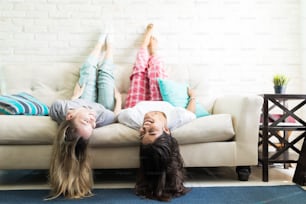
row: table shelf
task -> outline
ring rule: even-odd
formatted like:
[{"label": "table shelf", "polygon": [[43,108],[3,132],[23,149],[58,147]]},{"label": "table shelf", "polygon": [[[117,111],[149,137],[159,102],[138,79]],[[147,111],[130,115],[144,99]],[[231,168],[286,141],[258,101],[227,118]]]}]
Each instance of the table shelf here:
[{"label": "table shelf", "polygon": [[[299,154],[298,154],[295,152],[289,152],[288,157],[288,159],[287,157],[286,159],[284,155],[281,155],[275,159],[271,159],[271,157],[277,152],[269,152],[268,154],[269,160],[269,164],[280,163],[286,164],[287,163],[296,163],[298,162]],[[262,159],[262,152],[259,151],[259,158],[258,158],[260,162]]]}]

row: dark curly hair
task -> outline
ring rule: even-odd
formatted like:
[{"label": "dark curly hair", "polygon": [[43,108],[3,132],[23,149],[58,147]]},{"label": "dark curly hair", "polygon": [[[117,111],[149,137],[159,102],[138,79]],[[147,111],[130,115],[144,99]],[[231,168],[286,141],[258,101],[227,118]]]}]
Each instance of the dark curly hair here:
[{"label": "dark curly hair", "polygon": [[179,148],[177,140],[169,134],[163,131],[163,134],[159,137],[151,144],[140,144],[140,166],[136,184],[135,189],[137,195],[152,199],[163,201],[170,201],[174,197],[178,197],[185,194],[190,190],[184,186],[185,174],[185,170],[183,164],[183,160],[180,153]]}]

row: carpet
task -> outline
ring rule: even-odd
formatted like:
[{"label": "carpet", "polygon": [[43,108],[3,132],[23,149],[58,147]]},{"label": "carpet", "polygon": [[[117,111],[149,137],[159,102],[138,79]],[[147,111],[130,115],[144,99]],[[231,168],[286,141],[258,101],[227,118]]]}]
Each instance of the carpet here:
[{"label": "carpet", "polygon": [[[225,203],[228,204],[237,204],[241,203],[246,204],[250,203],[251,204],[255,203],[284,204],[290,203],[299,204],[306,203],[306,192],[300,186],[294,185],[283,185],[279,186],[261,186],[239,187],[199,187],[191,188],[191,191],[187,195],[174,199],[169,203],[190,204],[211,204]],[[10,204],[13,203],[31,204],[42,203],[48,204],[49,203],[74,203],[72,204],[86,203],[95,204],[93,203],[106,204],[127,204],[156,203],[164,203],[157,201],[145,199],[136,196],[132,189],[94,189],[95,196],[79,200],[67,200],[60,198],[50,201],[46,201],[42,200],[48,195],[49,190],[6,190],[0,191],[0,203]]]}]

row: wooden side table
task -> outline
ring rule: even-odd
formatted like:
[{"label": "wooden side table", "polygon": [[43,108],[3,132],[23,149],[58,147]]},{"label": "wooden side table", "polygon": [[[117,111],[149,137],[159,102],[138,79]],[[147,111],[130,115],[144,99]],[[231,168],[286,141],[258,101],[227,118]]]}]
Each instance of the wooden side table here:
[{"label": "wooden side table", "polygon": [[[262,150],[259,154],[259,161],[262,165],[262,180],[266,182],[269,180],[268,172],[268,168],[269,164],[278,163],[297,163],[298,157],[301,152],[298,148],[297,149],[294,145],[306,137],[306,122],[294,113],[301,108],[306,104],[306,95],[294,94],[263,94],[262,96],[264,100],[262,112],[262,116],[263,120],[260,126],[259,143],[258,142],[259,147],[261,146]],[[290,141],[288,139],[288,131],[297,131],[300,133],[294,140]],[[272,110],[276,108],[280,110],[279,117],[273,119]],[[294,100],[299,103],[293,107],[288,104],[290,100]],[[295,158],[289,154],[289,149],[293,150]],[[294,119],[295,123],[288,123],[289,118]],[[272,139],[278,140],[280,145],[276,145]],[[271,152],[269,151],[269,147],[274,147],[275,151]]]}]

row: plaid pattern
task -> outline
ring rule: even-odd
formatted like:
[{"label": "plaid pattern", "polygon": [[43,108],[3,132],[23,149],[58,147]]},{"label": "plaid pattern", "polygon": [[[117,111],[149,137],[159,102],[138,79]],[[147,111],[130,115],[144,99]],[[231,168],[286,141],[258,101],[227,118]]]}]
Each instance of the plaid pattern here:
[{"label": "plaid pattern", "polygon": [[148,100],[155,101],[162,101],[162,97],[160,92],[157,80],[158,78],[162,78],[163,79],[168,77],[165,71],[164,64],[160,57],[154,56],[152,56],[149,60],[149,66],[147,72],[147,76],[149,87],[149,89]]},{"label": "plaid pattern", "polygon": [[146,100],[156,101],[160,101],[162,100],[157,81],[157,78],[166,78],[167,76],[165,72],[164,65],[160,58],[155,56],[149,56],[148,51],[142,47],[138,52],[131,76],[130,77],[131,83],[130,81],[130,86],[126,100],[125,108],[134,107],[138,102]]}]

